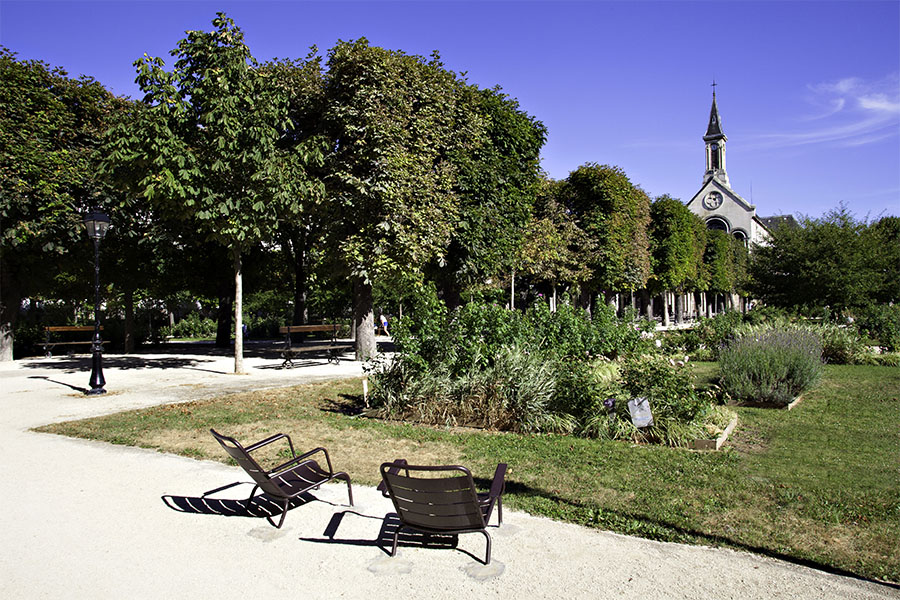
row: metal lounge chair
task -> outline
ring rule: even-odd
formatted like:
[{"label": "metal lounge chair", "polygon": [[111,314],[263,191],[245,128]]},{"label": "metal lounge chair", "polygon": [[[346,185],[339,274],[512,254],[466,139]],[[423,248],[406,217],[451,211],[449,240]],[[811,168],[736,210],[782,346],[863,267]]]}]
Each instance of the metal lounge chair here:
[{"label": "metal lounge chair", "polygon": [[[287,513],[291,500],[312,489],[316,489],[322,484],[335,479],[345,480],[348,488],[349,504],[353,505],[352,487],[348,474],[344,472],[334,472],[328,452],[324,448],[320,447],[300,455],[296,454],[290,437],[285,434],[277,434],[248,446],[244,447],[236,440],[210,429],[211,433],[229,455],[248,473],[255,483],[247,502],[248,509],[258,488],[273,498],[283,501],[283,509],[281,518],[276,527],[281,528]],[[291,451],[292,459],[270,470],[263,469],[251,455],[251,452],[282,438],[286,439]],[[327,472],[310,456],[320,452],[324,455],[327,466]],[[268,518],[271,524],[273,519]]]},{"label": "metal lounge chair", "polygon": [[428,534],[452,535],[477,532],[484,534],[486,539],[486,558],[483,564],[489,564],[491,559],[491,538],[487,529],[494,506],[498,506],[498,527],[502,522],[502,496],[504,489],[507,466],[504,462],[497,465],[490,490],[486,493],[478,493],[469,470],[461,466],[423,466],[409,465],[405,460],[401,459],[390,463],[383,463],[380,468],[383,480],[379,487],[384,495],[391,498],[401,524],[395,531],[391,556],[396,556],[399,535],[402,529],[409,528]]}]

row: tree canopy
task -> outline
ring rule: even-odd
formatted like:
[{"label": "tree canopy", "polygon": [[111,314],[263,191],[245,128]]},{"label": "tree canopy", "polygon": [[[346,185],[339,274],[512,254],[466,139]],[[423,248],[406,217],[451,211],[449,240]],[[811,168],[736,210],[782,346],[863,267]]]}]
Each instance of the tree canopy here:
[{"label": "tree canopy", "polygon": [[0,360],[11,360],[13,328],[22,298],[37,293],[51,285],[61,256],[77,244],[86,240],[81,224],[82,215],[96,197],[109,191],[96,176],[95,152],[110,116],[120,109],[123,101],[114,97],[99,83],[88,77],[70,78],[65,71],[34,60],[18,61],[14,52],[0,46],[0,144],[0,279]]},{"label": "tree canopy", "polygon": [[564,201],[580,226],[595,243],[595,252],[592,263],[593,277],[590,284],[594,291],[616,292],[637,290],[644,287],[650,274],[650,261],[648,227],[650,220],[650,200],[645,192],[633,184],[620,168],[587,163],[569,174],[563,189]]},{"label": "tree canopy", "polygon": [[752,258],[752,293],[766,303],[776,306],[796,308],[809,307],[828,307],[837,312],[874,303],[900,302],[900,218],[886,217],[874,223],[856,219],[846,207],[842,206],[818,218],[802,217],[798,226],[783,225],[774,230],[768,243],[755,248]]},{"label": "tree canopy", "polygon": [[126,174],[135,174],[136,186],[163,218],[189,220],[202,236],[219,242],[233,253],[235,273],[235,372],[242,372],[241,299],[242,295],[241,254],[261,241],[272,240],[282,221],[299,215],[303,200],[321,194],[321,184],[307,172],[309,165],[322,161],[321,147],[307,140],[294,144],[285,141],[291,128],[287,93],[253,58],[239,28],[221,12],[216,15],[213,32],[190,31],[171,54],[177,58],[172,71],[166,71],[163,60],[146,56],[135,62],[145,109],[137,111],[134,119],[120,122],[110,136],[108,167],[115,174],[120,166]]}]

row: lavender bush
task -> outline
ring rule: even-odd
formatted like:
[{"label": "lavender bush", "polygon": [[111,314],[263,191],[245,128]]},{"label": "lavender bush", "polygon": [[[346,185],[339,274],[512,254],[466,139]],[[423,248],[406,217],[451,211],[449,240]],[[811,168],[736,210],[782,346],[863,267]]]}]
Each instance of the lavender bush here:
[{"label": "lavender bush", "polygon": [[746,402],[785,405],[816,382],[823,370],[822,355],[822,335],[814,329],[783,327],[761,327],[741,335],[722,348],[719,358],[722,388],[734,399]]}]

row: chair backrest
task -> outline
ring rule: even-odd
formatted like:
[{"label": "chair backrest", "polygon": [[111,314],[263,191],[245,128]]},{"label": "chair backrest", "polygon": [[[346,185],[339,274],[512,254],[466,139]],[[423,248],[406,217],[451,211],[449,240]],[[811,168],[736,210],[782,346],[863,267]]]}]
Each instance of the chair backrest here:
[{"label": "chair backrest", "polygon": [[443,531],[481,530],[486,527],[473,479],[469,470],[461,466],[418,466],[399,463],[385,463],[381,465],[382,477],[400,519],[404,523],[413,527]]},{"label": "chair backrest", "polygon": [[281,495],[279,487],[273,483],[264,469],[254,460],[243,446],[234,438],[222,435],[217,432],[213,429],[209,429],[211,433],[220,444],[229,456],[235,460],[261,488],[265,492]]}]

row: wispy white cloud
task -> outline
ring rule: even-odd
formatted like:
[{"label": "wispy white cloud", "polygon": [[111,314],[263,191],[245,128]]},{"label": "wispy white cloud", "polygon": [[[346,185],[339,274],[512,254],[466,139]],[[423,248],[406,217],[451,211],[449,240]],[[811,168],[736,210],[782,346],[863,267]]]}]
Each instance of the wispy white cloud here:
[{"label": "wispy white cloud", "polygon": [[849,147],[865,145],[900,135],[900,76],[895,73],[880,80],[869,81],[856,77],[852,77],[830,82],[824,82],[808,86],[809,94],[810,114],[797,120],[806,124],[790,131],[753,136],[752,144],[759,147],[784,147],[819,144]]}]

